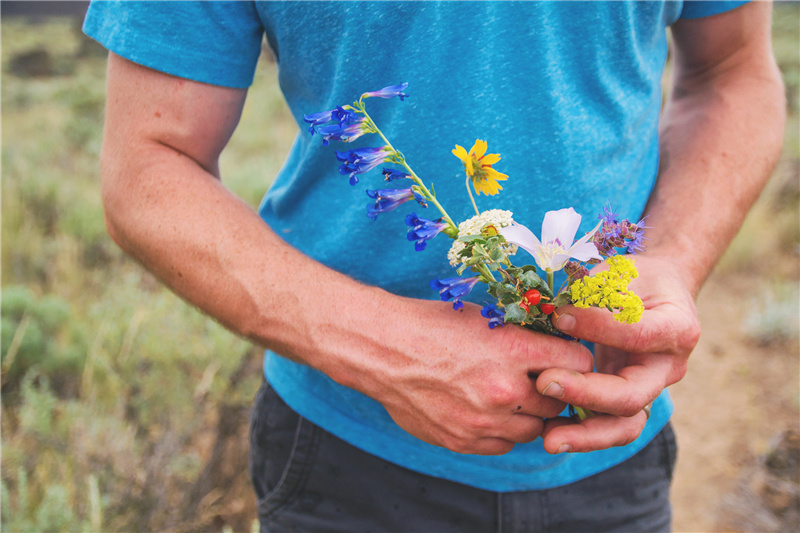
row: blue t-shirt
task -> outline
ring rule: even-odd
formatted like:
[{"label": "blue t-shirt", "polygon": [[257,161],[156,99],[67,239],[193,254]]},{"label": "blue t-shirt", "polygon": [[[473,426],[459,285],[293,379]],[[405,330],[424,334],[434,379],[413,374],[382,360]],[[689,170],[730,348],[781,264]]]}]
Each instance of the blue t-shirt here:
[{"label": "blue t-shirt", "polygon": [[[430,241],[426,250],[417,254],[406,238],[405,214],[420,207],[411,202],[373,222],[366,218],[366,188],[383,188],[379,170],[364,176],[355,188],[339,173],[333,151],[381,144],[370,135],[349,145],[323,146],[319,136],[310,137],[301,116],[356,101],[361,93],[408,81],[408,100],[368,100],[368,111],[425,182],[435,183],[436,194],[454,220],[465,220],[473,214],[465,191],[462,165],[450,152],[456,143],[469,148],[478,137],[503,156],[498,170],[510,176],[499,196],[477,198],[479,209],[511,209],[515,220],[537,231],[545,212],[572,206],[584,216],[580,231],[590,230],[603,206],[611,201],[625,217],[640,216],[655,182],[658,165],[658,123],[661,106],[661,79],[667,52],[666,28],[680,17],[693,18],[718,14],[745,2],[601,2],[100,2],[91,4],[83,29],[116,54],[149,67],[200,82],[242,88],[251,83],[264,33],[277,61],[280,87],[301,129],[287,160],[262,202],[260,216],[286,241],[314,259],[353,278],[408,297],[437,298],[428,281],[456,275],[445,257],[452,241],[443,237]],[[620,463],[644,447],[667,422],[673,408],[666,391],[654,403],[650,420],[639,438],[628,446],[583,454],[549,455],[540,441],[518,445],[504,456],[461,455],[421,442],[398,427],[378,402],[336,383],[318,371],[269,352],[265,356],[265,375],[280,396],[301,415],[366,452],[419,472],[494,491],[535,490],[571,483]],[[470,299],[482,304],[490,299],[474,291]]]}]

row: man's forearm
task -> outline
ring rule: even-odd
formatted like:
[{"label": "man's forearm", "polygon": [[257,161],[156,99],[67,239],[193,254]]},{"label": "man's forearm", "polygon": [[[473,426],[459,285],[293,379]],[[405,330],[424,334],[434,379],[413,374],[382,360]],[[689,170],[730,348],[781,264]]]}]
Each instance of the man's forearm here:
[{"label": "man's forearm", "polygon": [[673,91],[662,120],[661,137],[661,168],[657,184],[646,211],[649,230],[648,253],[671,257],[686,279],[695,295],[740,227],[746,214],[758,196],[776,163],[780,152],[785,118],[784,91],[779,72],[768,47],[739,50],[711,71],[687,65],[678,68]]},{"label": "man's forearm", "polygon": [[[337,302],[336,314],[349,314],[349,305],[336,295],[346,291],[362,309],[379,300],[379,291],[359,284],[303,256],[272,232],[254,212],[193,160],[164,145],[153,143],[131,157],[147,164],[130,164],[124,159],[104,164],[104,200],[109,231],[116,242],[185,299],[236,332],[261,345],[325,370],[325,360],[313,360],[314,355],[324,353],[315,343],[322,337],[312,330],[314,321],[325,322],[324,312],[331,302]],[[336,349],[329,334],[327,350]],[[347,379],[330,368],[330,372],[342,381]],[[353,315],[350,321],[359,321],[359,316]]]}]

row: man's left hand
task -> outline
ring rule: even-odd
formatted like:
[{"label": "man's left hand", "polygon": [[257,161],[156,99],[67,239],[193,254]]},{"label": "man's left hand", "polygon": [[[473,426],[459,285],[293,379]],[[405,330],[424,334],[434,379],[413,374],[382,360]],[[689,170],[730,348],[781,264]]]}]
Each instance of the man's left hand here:
[{"label": "man's left hand", "polygon": [[633,257],[640,276],[631,283],[631,289],[642,298],[645,309],[640,323],[630,324],[616,322],[607,310],[595,308],[581,309],[566,305],[558,310],[557,328],[580,339],[596,343],[595,355],[597,372],[585,374],[559,369],[548,369],[537,378],[536,387],[542,394],[593,411],[596,415],[579,422],[568,418],[554,418],[546,421],[543,436],[545,449],[551,453],[590,451],[628,444],[637,438],[645,426],[648,416],[645,410],[666,387],[677,382],[685,375],[688,357],[699,339],[700,331],[693,295],[673,263],[667,257],[641,255]]}]

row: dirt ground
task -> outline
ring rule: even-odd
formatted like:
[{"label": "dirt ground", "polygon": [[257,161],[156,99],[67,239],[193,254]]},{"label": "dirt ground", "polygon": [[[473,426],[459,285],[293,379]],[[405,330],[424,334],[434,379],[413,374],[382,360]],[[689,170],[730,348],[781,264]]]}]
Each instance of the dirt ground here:
[{"label": "dirt ground", "polygon": [[[759,494],[748,489],[764,469],[763,458],[783,431],[800,429],[798,410],[798,388],[800,384],[800,348],[796,342],[761,346],[747,340],[740,327],[747,302],[739,293],[729,290],[731,286],[747,287],[747,279],[730,276],[715,276],[709,280],[697,302],[703,331],[700,343],[690,358],[688,375],[671,389],[676,410],[673,420],[679,442],[679,456],[673,488],[674,528],[676,532],[750,531],[799,531],[800,525],[793,517],[776,520]],[[788,489],[797,498],[800,480],[794,462],[790,475],[793,486]],[[796,499],[788,503],[792,512],[796,511]]]}]

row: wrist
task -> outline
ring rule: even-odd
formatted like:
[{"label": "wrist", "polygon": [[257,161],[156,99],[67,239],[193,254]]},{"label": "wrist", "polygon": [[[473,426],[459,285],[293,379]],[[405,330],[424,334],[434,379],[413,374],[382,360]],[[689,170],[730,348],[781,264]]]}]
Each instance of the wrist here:
[{"label": "wrist", "polygon": [[659,263],[659,275],[667,275],[672,277],[695,299],[715,263],[707,261],[708,255],[704,254],[690,239],[678,236],[670,238],[653,238],[654,243],[649,243],[645,251],[635,255],[649,262]]}]

